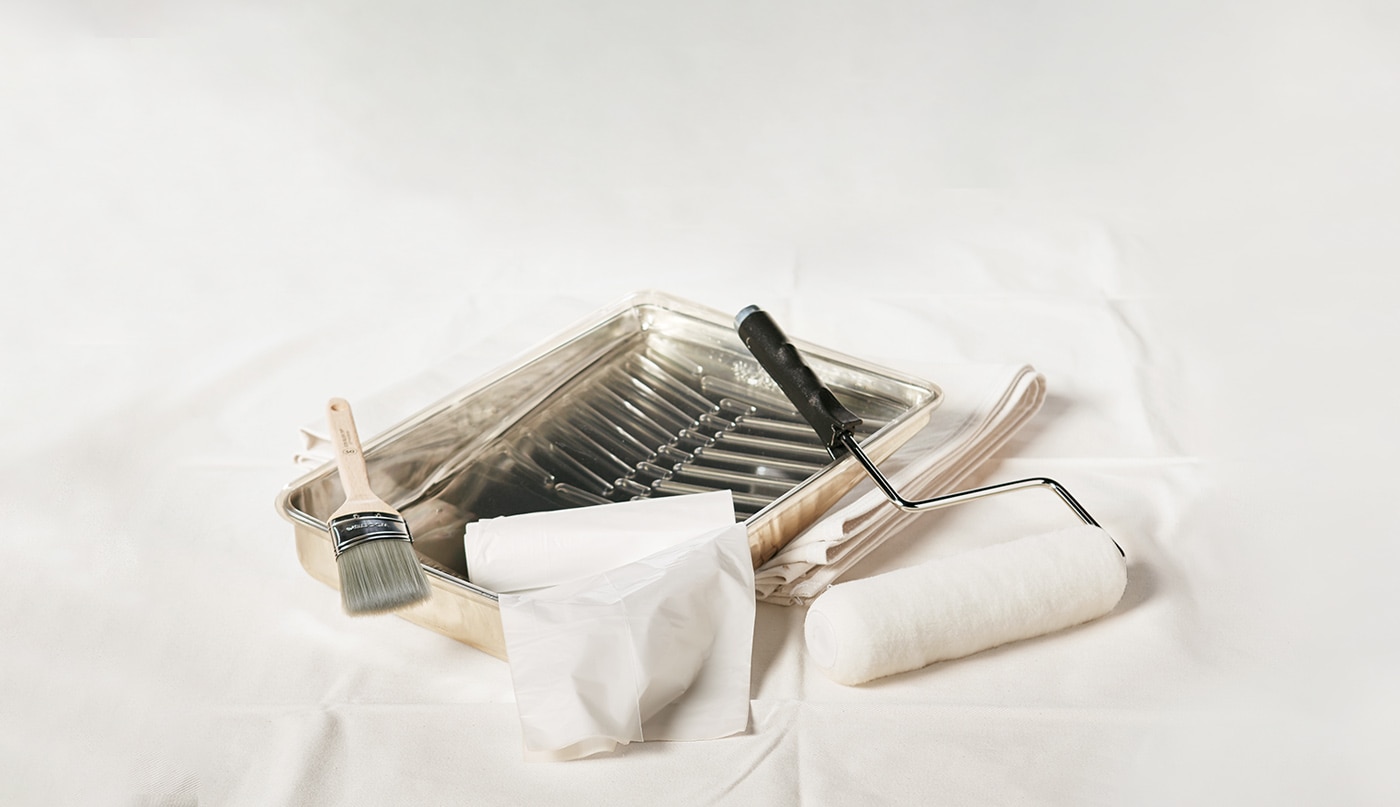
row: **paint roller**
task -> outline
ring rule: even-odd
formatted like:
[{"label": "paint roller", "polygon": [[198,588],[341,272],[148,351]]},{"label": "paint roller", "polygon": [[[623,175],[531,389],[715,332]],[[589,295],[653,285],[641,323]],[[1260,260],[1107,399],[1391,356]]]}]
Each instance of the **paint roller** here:
[{"label": "paint roller", "polygon": [[893,505],[911,513],[935,510],[994,495],[1032,488],[1050,489],[1083,523],[1050,533],[1030,536],[868,578],[833,585],[813,602],[805,619],[804,634],[808,651],[815,664],[836,682],[852,685],[1067,628],[1102,616],[1114,608],[1126,587],[1126,559],[1122,549],[1060,483],[1043,477],[1016,480],[918,501],[907,500],[897,491],[862,450],[854,434],[862,420],[848,410],[818,378],[770,316],[755,305],[738,313],[735,323],[741,339],[823,441],[833,458],[853,456]]}]

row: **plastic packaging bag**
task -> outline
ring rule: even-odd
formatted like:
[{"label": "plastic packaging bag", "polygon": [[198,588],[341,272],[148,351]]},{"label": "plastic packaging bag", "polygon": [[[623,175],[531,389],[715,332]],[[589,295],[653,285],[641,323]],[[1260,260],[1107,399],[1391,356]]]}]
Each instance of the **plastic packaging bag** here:
[{"label": "plastic packaging bag", "polygon": [[755,598],[747,533],[743,524],[735,524],[681,542],[618,568],[544,589],[500,597],[501,612],[527,760],[565,760],[613,750],[617,744],[648,740],[699,740],[727,736],[747,729]]}]

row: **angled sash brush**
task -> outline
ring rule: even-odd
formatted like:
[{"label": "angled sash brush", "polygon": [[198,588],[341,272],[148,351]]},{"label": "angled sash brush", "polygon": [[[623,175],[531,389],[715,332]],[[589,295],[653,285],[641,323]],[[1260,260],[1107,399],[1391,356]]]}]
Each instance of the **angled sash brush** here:
[{"label": "angled sash brush", "polygon": [[363,615],[395,610],[427,599],[431,592],[412,545],[412,539],[404,518],[371,490],[361,446],[349,402],[335,397],[328,404],[327,414],[346,500],[331,516],[328,523],[337,560],[343,608],[349,615]]}]

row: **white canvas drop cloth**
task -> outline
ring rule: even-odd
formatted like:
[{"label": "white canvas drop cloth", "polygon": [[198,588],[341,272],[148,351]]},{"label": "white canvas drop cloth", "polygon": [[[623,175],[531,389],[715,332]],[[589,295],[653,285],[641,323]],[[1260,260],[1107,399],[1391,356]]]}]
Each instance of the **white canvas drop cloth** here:
[{"label": "white canvas drop cloth", "polygon": [[[1211,3],[695,2],[597,3],[53,3],[0,3],[0,556],[0,804],[525,805],[692,805],[1392,805],[1400,803],[1400,631],[1395,345],[1399,345],[1400,23],[1393,4],[1355,0]],[[1128,588],[1113,614],[1070,630],[848,689],[812,670],[801,646],[803,608],[756,604],[748,731],[703,743],[637,743],[574,765],[526,764],[508,664],[394,617],[353,619],[301,569],[273,496],[302,469],[288,467],[289,432],[337,393],[353,401],[456,360],[445,392],[628,293],[654,287],[726,312],[762,304],[793,336],[940,380],[932,364],[1032,365],[1049,380],[1043,406],[968,482],[1044,474],[1063,481],[1129,553]],[[853,580],[1057,527],[1064,508],[1029,493],[916,516],[844,573]],[[389,425],[358,408],[367,435]]]}]

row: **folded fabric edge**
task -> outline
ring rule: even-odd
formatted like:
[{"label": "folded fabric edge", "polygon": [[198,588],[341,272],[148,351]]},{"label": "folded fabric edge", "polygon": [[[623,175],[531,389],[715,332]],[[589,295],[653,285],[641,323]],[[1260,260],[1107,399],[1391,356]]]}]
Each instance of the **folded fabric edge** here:
[{"label": "folded fabric edge", "polygon": [[[854,503],[828,516],[811,529],[817,529],[824,523],[841,525],[841,530],[826,528],[836,536],[826,542],[827,561],[803,570],[786,569],[775,574],[766,567],[756,575],[756,593],[759,600],[777,605],[801,605],[824,590],[846,571],[919,514],[906,512],[889,505],[881,491],[873,489]],[[926,498],[949,492],[974,473],[986,460],[1009,441],[1042,406],[1046,395],[1046,383],[1043,375],[1026,365],[1004,390],[996,405],[1006,412],[1004,417],[986,417],[952,450],[939,452],[905,468],[895,478],[896,485],[907,497]],[[833,548],[840,554],[831,556]]]},{"label": "folded fabric edge", "polygon": [[[948,436],[896,471],[885,473],[899,489],[916,492],[927,489],[950,468],[954,469],[989,433],[1008,428],[1016,430],[1040,407],[1044,397],[1044,377],[1027,364],[1013,368],[1010,378],[991,384],[978,403],[972,406],[956,426],[944,427]],[[802,551],[810,539],[839,544],[850,533],[861,528],[864,521],[883,510],[881,506],[888,499],[872,484],[861,482],[867,491],[854,501],[831,512],[791,542],[759,569],[761,575],[792,560],[784,554]],[[917,434],[903,451],[919,442]]]},{"label": "folded fabric edge", "polygon": [[571,761],[613,751],[620,745],[627,745],[605,737],[593,737],[582,740],[563,748],[551,750],[532,750],[522,745],[523,760],[527,762],[541,763]]}]

